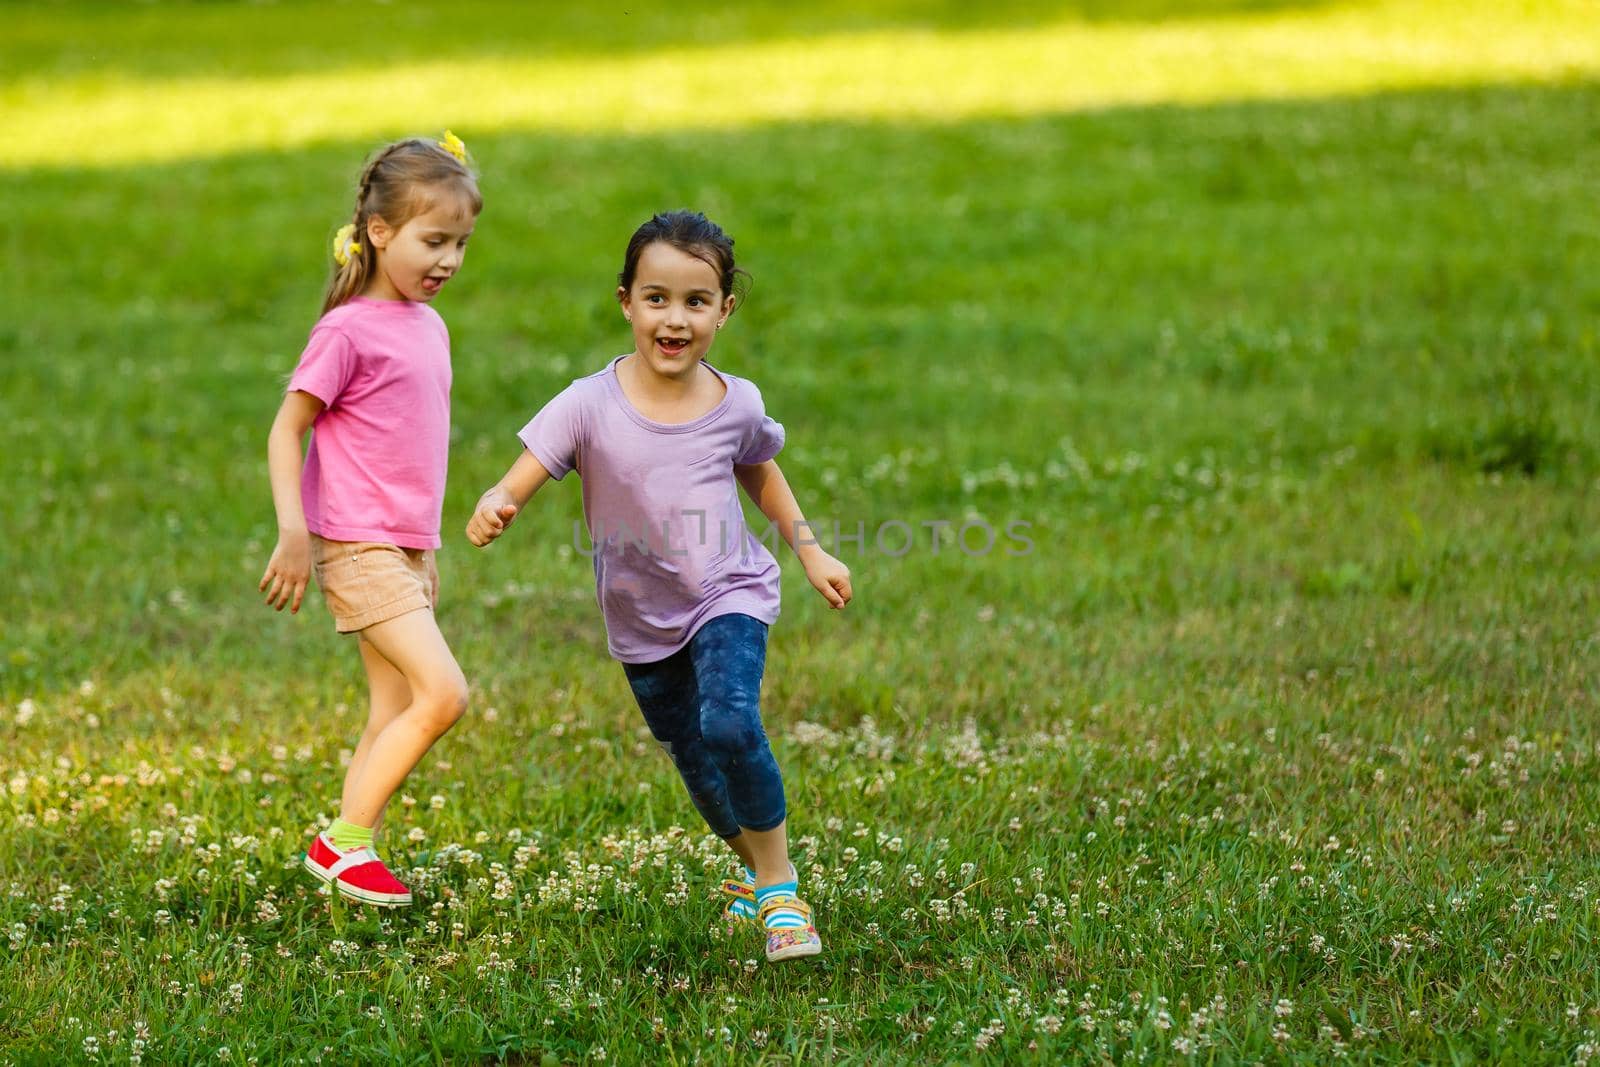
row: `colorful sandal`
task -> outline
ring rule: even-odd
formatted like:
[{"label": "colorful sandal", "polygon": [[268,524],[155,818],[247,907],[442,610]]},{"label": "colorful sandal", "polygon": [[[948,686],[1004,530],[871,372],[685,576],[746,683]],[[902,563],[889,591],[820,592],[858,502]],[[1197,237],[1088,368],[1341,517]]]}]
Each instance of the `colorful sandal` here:
[{"label": "colorful sandal", "polygon": [[719,892],[728,898],[723,910],[724,919],[734,922],[755,922],[758,918],[758,911],[753,883],[741,880],[728,879],[721,884]]},{"label": "colorful sandal", "polygon": [[[756,922],[759,918],[759,907],[755,893],[754,873],[744,867],[744,878],[740,880],[729,879],[724,881],[719,888],[720,893],[729,898],[723,909],[724,918],[733,922]],[[798,872],[791,862],[790,869],[792,878],[798,881]]]},{"label": "colorful sandal", "polygon": [[767,927],[766,959],[770,962],[820,955],[822,948],[820,937],[811,921],[811,907],[797,897],[785,896],[771,898],[760,908],[759,915],[764,927],[772,911],[783,910],[797,912],[806,919],[805,926],[775,928]]}]

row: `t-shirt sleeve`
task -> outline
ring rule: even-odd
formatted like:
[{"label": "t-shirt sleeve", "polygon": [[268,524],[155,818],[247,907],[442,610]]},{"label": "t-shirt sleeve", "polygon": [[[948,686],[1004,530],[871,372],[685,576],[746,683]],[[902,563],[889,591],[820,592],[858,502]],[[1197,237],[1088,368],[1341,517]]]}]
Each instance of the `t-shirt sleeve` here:
[{"label": "t-shirt sleeve", "polygon": [[760,464],[772,459],[783,449],[785,441],[785,431],[782,425],[766,415],[760,392],[752,383],[747,386],[754,396],[754,413],[750,419],[740,453],[734,462],[741,465]]},{"label": "t-shirt sleeve", "polygon": [[331,408],[350,383],[355,374],[357,359],[353,344],[341,330],[328,327],[314,329],[287,386],[287,391],[303,391],[319,399],[326,407]]},{"label": "t-shirt sleeve", "polygon": [[547,403],[518,434],[519,439],[555,480],[560,480],[576,467],[583,426],[583,404],[575,383]]}]

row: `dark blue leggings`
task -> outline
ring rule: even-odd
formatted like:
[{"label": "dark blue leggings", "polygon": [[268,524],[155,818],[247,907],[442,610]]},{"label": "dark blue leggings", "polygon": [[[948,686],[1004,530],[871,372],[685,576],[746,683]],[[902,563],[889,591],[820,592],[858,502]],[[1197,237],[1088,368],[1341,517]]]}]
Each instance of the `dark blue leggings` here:
[{"label": "dark blue leggings", "polygon": [[712,830],[724,838],[736,837],[744,829],[767,832],[784,822],[786,809],[782,780],[760,719],[759,700],[766,650],[767,626],[749,615],[731,614],[713,618],[697,631],[687,646],[662,661],[622,666],[651,733],[670,755],[694,803]]}]

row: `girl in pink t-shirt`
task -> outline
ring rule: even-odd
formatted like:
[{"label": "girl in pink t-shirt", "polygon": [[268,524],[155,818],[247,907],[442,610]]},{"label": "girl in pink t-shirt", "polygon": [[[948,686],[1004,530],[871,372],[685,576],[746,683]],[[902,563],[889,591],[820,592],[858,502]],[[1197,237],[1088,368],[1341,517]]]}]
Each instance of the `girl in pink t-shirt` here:
[{"label": "girl in pink t-shirt", "polygon": [[[463,143],[447,131],[444,141],[408,139],[387,146],[368,163],[360,179],[353,219],[336,234],[333,251],[338,267],[269,435],[268,460],[280,537],[258,586],[272,607],[297,612],[313,571],[340,633],[355,633],[370,690],[370,715],[346,774],[339,817],[310,843],[304,862],[310,872],[352,899],[385,906],[409,906],[413,895],[383,864],[371,846],[386,804],[426,751],[462,716],[467,702],[467,682],[434,621],[439,581],[435,563],[447,466],[451,372],[448,331],[429,302],[460,268],[482,201]],[[312,430],[302,475],[300,441]]]},{"label": "girl in pink t-shirt", "polygon": [[480,548],[497,538],[545,481],[578,471],[593,550],[597,590],[612,655],[620,661],[647,726],[672,759],[700,815],[743,862],[742,877],[724,882],[729,917],[760,922],[769,961],[818,955],[822,944],[788,856],[786,792],[759,715],[768,628],[779,615],[778,563],[745,525],[738,492],[742,487],[794,549],[812,586],[837,610],[852,597],[848,569],[807,534],[808,527],[775,459],[784,442],[783,427],[767,416],[754,383],[714,369],[703,360],[735,305],[733,240],[703,215],[683,211],[657,215],[635,232],[626,252],[616,297],[632,329],[634,350],[570,386],[541,409],[519,435],[526,449],[500,482],[481,497],[466,534]]}]

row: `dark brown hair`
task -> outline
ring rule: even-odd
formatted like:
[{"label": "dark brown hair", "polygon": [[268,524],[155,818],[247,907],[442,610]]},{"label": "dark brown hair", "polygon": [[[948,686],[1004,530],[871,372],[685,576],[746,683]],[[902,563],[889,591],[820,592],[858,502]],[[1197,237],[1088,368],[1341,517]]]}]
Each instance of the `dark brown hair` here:
[{"label": "dark brown hair", "polygon": [[653,243],[661,242],[704,261],[717,273],[722,294],[737,296],[741,302],[750,287],[750,274],[735,265],[733,248],[734,240],[702,213],[685,210],[656,214],[633,233],[626,250],[623,268],[618,277],[619,285],[625,290],[630,290],[635,279],[639,259],[644,249]]}]

